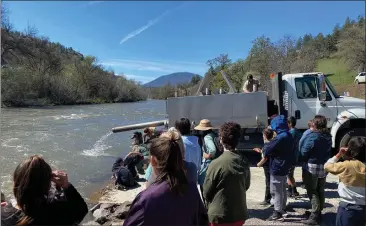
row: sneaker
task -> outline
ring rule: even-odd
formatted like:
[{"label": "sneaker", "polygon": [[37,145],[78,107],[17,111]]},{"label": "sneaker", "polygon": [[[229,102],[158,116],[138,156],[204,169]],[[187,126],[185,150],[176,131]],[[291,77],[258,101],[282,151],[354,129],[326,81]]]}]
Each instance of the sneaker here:
[{"label": "sneaker", "polygon": [[274,211],[272,215],[266,220],[269,221],[282,221],[284,220],[282,214],[280,212],[276,211]]},{"label": "sneaker", "polygon": [[302,222],[306,225],[319,225],[320,221],[320,217],[319,214],[313,213],[311,213],[308,219]]},{"label": "sneaker", "polygon": [[300,196],[299,192],[297,190],[295,186],[292,190],[292,194],[294,198],[295,197]]},{"label": "sneaker", "polygon": [[288,213],[284,210],[283,210],[280,212],[283,217],[286,218],[288,215]]}]

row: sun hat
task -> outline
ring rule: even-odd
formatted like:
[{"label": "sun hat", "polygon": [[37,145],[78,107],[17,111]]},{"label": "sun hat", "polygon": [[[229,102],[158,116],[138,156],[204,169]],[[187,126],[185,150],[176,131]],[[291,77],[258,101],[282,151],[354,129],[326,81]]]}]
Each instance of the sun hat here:
[{"label": "sun hat", "polygon": [[194,128],[196,130],[202,131],[206,131],[212,129],[213,129],[213,127],[211,123],[208,119],[202,119],[199,124],[199,125]]}]

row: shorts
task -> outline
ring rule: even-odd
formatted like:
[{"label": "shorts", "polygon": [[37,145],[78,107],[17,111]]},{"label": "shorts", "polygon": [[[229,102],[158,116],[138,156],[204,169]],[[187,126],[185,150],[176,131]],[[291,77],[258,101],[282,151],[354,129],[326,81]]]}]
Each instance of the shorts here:
[{"label": "shorts", "polygon": [[292,166],[289,170],[287,177],[289,178],[293,178],[294,176],[294,174],[295,166]]}]

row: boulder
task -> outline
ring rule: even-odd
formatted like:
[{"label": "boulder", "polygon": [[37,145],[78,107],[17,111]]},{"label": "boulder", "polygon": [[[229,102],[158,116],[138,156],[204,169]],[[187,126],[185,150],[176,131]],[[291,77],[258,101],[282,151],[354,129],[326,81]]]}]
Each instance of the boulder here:
[{"label": "boulder", "polygon": [[110,221],[106,218],[108,217],[103,216],[98,218],[95,220],[95,221],[101,225],[103,225],[108,221]]},{"label": "boulder", "polygon": [[122,205],[118,206],[110,216],[110,218],[125,219],[130,208],[130,206],[128,205]]},{"label": "boulder", "polygon": [[118,204],[110,203],[103,203],[100,205],[100,209],[105,209],[109,210],[116,207],[117,205],[118,207]]},{"label": "boulder", "polygon": [[100,208],[98,209],[93,212],[94,219],[95,218],[97,219],[103,217],[107,217],[111,212],[109,210]]}]

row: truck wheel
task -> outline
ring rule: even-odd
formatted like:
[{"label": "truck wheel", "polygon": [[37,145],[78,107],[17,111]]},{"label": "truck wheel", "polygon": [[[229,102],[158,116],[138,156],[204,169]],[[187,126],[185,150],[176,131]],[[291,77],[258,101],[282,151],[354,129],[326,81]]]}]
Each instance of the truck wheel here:
[{"label": "truck wheel", "polygon": [[366,137],[366,130],[361,128],[354,128],[356,129],[351,129],[344,132],[342,138],[341,138],[339,143],[338,148],[342,147],[347,146],[348,143],[352,137],[361,136]]}]

